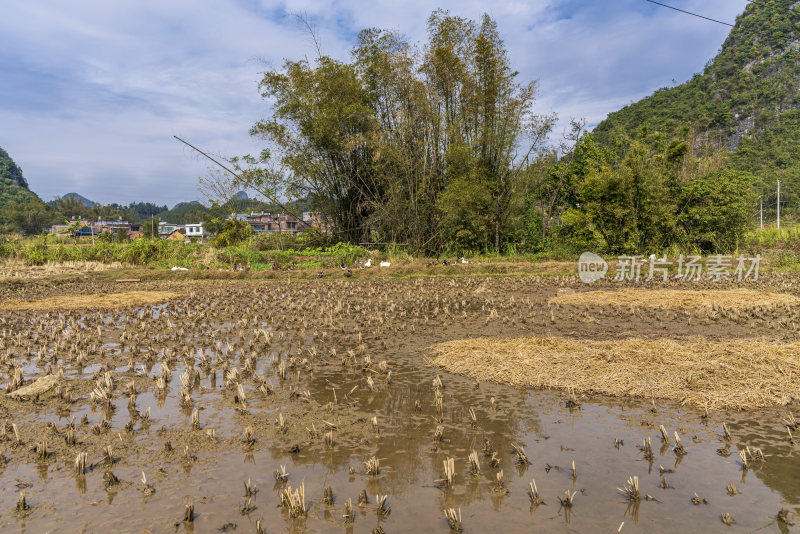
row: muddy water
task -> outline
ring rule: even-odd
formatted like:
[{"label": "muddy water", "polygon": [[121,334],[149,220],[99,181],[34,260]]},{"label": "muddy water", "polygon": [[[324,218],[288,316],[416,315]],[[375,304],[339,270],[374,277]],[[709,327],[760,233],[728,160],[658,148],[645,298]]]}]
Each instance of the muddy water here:
[{"label": "muddy water", "polygon": [[[2,422],[18,424],[24,444],[15,446],[7,435],[0,443],[6,462],[0,464],[0,531],[18,532],[255,532],[258,519],[266,532],[370,532],[379,525],[387,532],[449,532],[442,509],[460,509],[465,532],[617,532],[650,532],[727,531],[719,516],[730,513],[737,531],[784,532],[799,529],[775,520],[780,509],[790,510],[789,521],[800,521],[800,447],[789,443],[783,421],[789,410],[704,414],[663,401],[635,401],[579,396],[580,407],[567,408],[563,392],[520,390],[443,373],[424,365],[423,348],[436,342],[470,335],[569,334],[592,336],[687,330],[682,319],[665,325],[654,317],[604,317],[611,325],[585,325],[578,313],[564,320],[551,320],[550,310],[534,301],[499,313],[529,314],[527,324],[490,323],[484,303],[508,294],[501,282],[465,282],[480,298],[461,288],[465,302],[450,320],[436,314],[440,304],[425,301],[426,291],[401,291],[413,299],[379,304],[402,318],[395,324],[322,323],[331,311],[323,307],[307,328],[289,314],[241,326],[236,315],[264,298],[243,291],[234,307],[228,295],[195,296],[192,305],[207,302],[209,309],[230,307],[212,319],[180,321],[183,303],[111,317],[86,317],[86,336],[101,324],[106,355],[90,354],[84,366],[60,359],[66,377],[76,386],[76,402],[66,407],[52,399],[33,404],[0,402]],[[223,361],[244,369],[243,357],[257,352],[253,373],[264,376],[275,394],[263,397],[250,378],[241,380],[247,394],[247,414],[238,409],[223,378]],[[89,402],[87,395],[101,371],[108,369],[117,383],[111,409]],[[280,490],[304,485],[308,517],[293,519],[280,506]],[[46,361],[25,355],[24,343],[8,339],[3,347],[24,367],[26,377],[43,373]],[[189,353],[200,373],[191,386],[192,405],[180,405],[182,356]],[[181,353],[171,359],[172,379],[164,396],[154,386],[165,352]],[[79,443],[66,448],[44,424],[54,423],[61,434],[74,417]],[[644,499],[634,506],[618,490],[630,476],[637,476]],[[174,331],[165,321],[188,327],[187,344],[174,338],[152,341],[154,332]],[[722,322],[701,326],[711,335],[750,331],[743,324]],[[739,449],[761,447],[767,459],[743,469]],[[279,335],[268,348],[244,339],[258,327]],[[84,476],[74,476],[72,463],[78,451],[88,451],[91,467]],[[30,449],[46,438],[55,450],[46,460],[37,462]],[[365,332],[364,353],[372,356],[373,366],[363,371],[363,355],[356,353],[355,330]],[[454,458],[455,484],[445,488],[442,461]],[[119,331],[149,333],[150,341],[121,342]],[[534,479],[545,504],[531,507],[527,486]],[[258,490],[244,514],[244,482],[250,479]],[[352,498],[357,515],[353,525],[344,525],[344,503]],[[377,476],[366,475],[363,462],[375,455],[382,469]],[[111,444],[116,461],[109,467],[100,462],[101,447]],[[376,510],[376,495],[387,495],[391,513],[381,517]],[[138,393],[133,411],[124,392],[126,382],[135,381]],[[479,455],[481,474],[471,475],[467,458],[473,449]],[[22,517],[13,510],[23,490],[31,509]],[[500,460],[495,468],[481,449],[488,439]],[[436,410],[433,378],[441,376],[442,410]],[[530,465],[518,464],[511,445],[524,446]],[[105,489],[102,477],[111,469],[122,483]],[[242,442],[242,430],[250,425],[258,440],[251,446]],[[564,509],[558,501],[567,489],[575,494],[573,507]],[[648,462],[639,447],[649,436],[655,457]],[[286,483],[276,483],[272,473],[284,465],[290,477]],[[194,503],[194,523],[182,522],[185,503]],[[674,454],[674,431],[680,434],[687,455]],[[202,428],[191,431],[191,412],[197,408]],[[353,301],[363,303],[365,288],[351,287]],[[333,424],[333,447],[326,446],[321,437]],[[332,486],[335,503],[323,502],[323,489]],[[288,422],[286,433],[280,432],[275,421],[280,413]],[[142,471],[156,494],[143,495]],[[671,434],[670,444],[660,441],[660,424]],[[314,347],[319,353],[307,365],[300,361]],[[392,377],[375,370],[385,358]],[[729,424],[732,440],[722,438],[722,422]],[[362,489],[369,495],[367,505],[356,504]],[[497,472],[504,472],[504,491],[497,488]],[[279,362],[288,366],[284,380],[278,377]],[[537,291],[539,302],[556,290]],[[443,427],[442,440],[433,440],[438,425]],[[290,290],[280,298],[303,299]],[[728,484],[734,483],[739,493],[728,495]],[[150,423],[139,415],[150,407]],[[91,430],[106,420],[110,429]],[[203,368],[201,352],[213,363]],[[528,299],[525,287],[513,289]],[[692,504],[694,494],[707,502]]]},{"label": "muddy water", "polygon": [[[103,469],[95,469],[79,481],[64,465],[10,464],[0,474],[3,499],[3,530],[32,532],[165,531],[209,532],[235,524],[238,532],[255,532],[255,520],[260,518],[267,532],[323,532],[343,530],[343,503],[366,489],[371,502],[359,507],[352,532],[369,532],[380,523],[387,532],[449,531],[441,510],[447,507],[460,508],[465,532],[489,532],[501,525],[504,533],[541,529],[551,532],[613,532],[624,522],[623,532],[721,530],[720,513],[731,513],[739,530],[786,531],[774,518],[782,507],[800,512],[800,451],[790,446],[779,426],[782,413],[702,419],[700,414],[660,403],[624,403],[582,398],[580,408],[566,408],[563,394],[515,390],[442,374],[444,401],[441,416],[434,409],[431,369],[420,368],[417,355],[393,354],[393,382],[376,392],[359,391],[361,408],[378,416],[378,434],[360,446],[286,453],[280,446],[249,452],[242,446],[223,454],[199,452],[197,460],[178,469],[166,461],[161,474],[155,464],[145,468],[157,494],[144,498],[138,481],[141,469],[129,461],[113,470],[123,483],[117,490],[103,490]],[[309,511],[306,519],[291,519],[278,507],[281,484],[276,484],[271,472],[284,464],[290,475],[288,485],[304,484]],[[334,399],[329,385],[354,383],[352,374],[336,370],[316,373],[303,384],[323,403]],[[630,506],[617,490],[632,475],[638,475],[641,491],[654,499]],[[490,439],[501,460],[507,493],[496,490],[496,473],[481,450],[484,439]],[[167,417],[185,418],[178,406],[166,404],[153,414],[153,428],[139,437],[143,447]],[[662,423],[670,432],[678,430],[688,454],[676,457],[670,446],[663,446],[657,429]],[[762,447],[768,459],[745,470],[736,451],[742,446]],[[35,512],[23,520],[8,513],[22,486]],[[228,434],[235,431],[226,422],[231,410],[204,410],[203,419]],[[242,516],[243,484],[249,477],[259,490],[251,504],[257,508]],[[449,457],[455,458],[456,474],[454,488],[442,487],[442,461]],[[730,457],[720,457],[722,421],[728,421],[733,437]],[[375,477],[364,474],[362,462],[373,454],[381,460],[381,473]],[[387,494],[391,512],[386,518],[376,515],[375,494]],[[522,467],[515,462],[511,444],[523,445],[532,464]],[[466,460],[471,450],[477,450],[483,473],[472,477]],[[656,459],[648,463],[637,446],[648,436],[652,439]],[[526,491],[534,479],[545,504],[532,508]],[[194,502],[197,515],[193,525],[180,522],[185,502]],[[561,508],[557,498],[567,490],[577,492],[572,509]],[[331,484],[335,497],[334,506],[322,503],[323,488]],[[215,390],[201,394],[203,405],[215,406]],[[441,420],[444,441],[433,442],[433,433]],[[741,493],[730,497],[725,487],[732,481]],[[693,505],[690,500],[695,492],[709,504]],[[661,488],[660,467],[673,471],[663,474],[669,488]],[[468,408],[474,407],[478,423],[471,424]]]}]

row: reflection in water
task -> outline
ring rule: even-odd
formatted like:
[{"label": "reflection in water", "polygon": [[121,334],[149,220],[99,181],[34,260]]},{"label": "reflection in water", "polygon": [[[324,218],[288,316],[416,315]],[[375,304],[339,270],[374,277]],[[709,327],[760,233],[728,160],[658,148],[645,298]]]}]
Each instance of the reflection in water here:
[{"label": "reflection in water", "polygon": [[87,487],[86,476],[80,475],[75,477],[75,482],[77,490],[80,495],[84,495],[87,491]]},{"label": "reflection in water", "polygon": [[[288,371],[286,379],[271,385],[305,391],[319,404],[352,402],[364,415],[364,422],[378,419],[361,441],[347,446],[337,443],[338,420],[331,421],[331,430],[316,428],[317,436],[332,431],[332,447],[318,437],[287,453],[292,443],[266,442],[249,449],[243,442],[234,407],[223,402],[215,371],[205,374],[191,393],[202,411],[203,430],[196,439],[207,439],[206,430],[214,430],[218,440],[229,440],[228,454],[215,454],[180,450],[150,455],[155,464],[137,467],[134,460],[113,466],[120,484],[106,490],[101,469],[88,469],[85,476],[72,476],[70,466],[12,463],[0,469],[3,503],[14,503],[23,487],[36,507],[24,527],[39,532],[59,526],[68,513],[76,525],[91,525],[91,530],[216,531],[235,524],[238,532],[255,532],[255,522],[260,519],[268,532],[368,532],[379,524],[389,532],[448,531],[443,509],[460,509],[466,532],[525,532],[538,529],[547,531],[614,532],[625,521],[625,530],[664,531],[720,530],[720,514],[731,513],[739,529],[788,532],[788,525],[774,519],[782,508],[800,512],[800,467],[798,447],[792,445],[780,422],[785,412],[713,415],[709,418],[665,402],[654,413],[649,402],[580,398],[580,407],[567,408],[561,394],[518,390],[441,373],[440,408],[432,381],[437,372],[425,367],[416,354],[386,354],[392,369],[392,382],[368,385],[367,377],[333,366],[301,374]],[[136,449],[161,449],[158,431],[163,426],[189,427],[192,410],[179,404],[178,395],[160,396],[145,390],[138,394],[137,408],[152,407],[152,423],[131,436],[109,435],[109,442],[132,440]],[[88,405],[70,416],[110,420],[113,428],[122,428],[132,415],[122,398],[116,410]],[[279,507],[279,492],[287,486],[305,488],[308,517],[292,518]],[[642,492],[656,499],[630,503],[617,492],[631,476],[638,476]],[[763,449],[767,459],[743,469],[737,452],[747,446]],[[18,528],[24,526],[7,505],[0,512],[1,528]],[[681,436],[686,455],[674,452],[675,442],[661,440],[660,426]],[[444,461],[454,459],[453,487],[442,485]],[[366,473],[363,462],[374,456],[381,462],[379,475]],[[349,498],[354,503],[355,523],[345,526],[344,505]],[[157,493],[145,497],[140,479],[143,469]],[[392,514],[379,514],[378,496],[387,495]],[[181,521],[187,502],[195,505],[195,521]],[[242,484],[249,479],[261,491],[245,496]],[[272,472],[285,464],[289,480],[276,480]],[[264,357],[255,372],[267,374],[273,365]],[[468,458],[475,451],[481,471],[472,472]],[[270,406],[258,414],[271,421],[278,417]],[[723,421],[730,427],[730,444],[720,434]],[[639,446],[649,437],[653,448],[646,456]],[[740,493],[729,496],[725,488],[734,480]],[[322,498],[328,485],[333,489],[333,503]],[[707,498],[707,504],[692,505],[694,494]],[[541,502],[531,502],[533,480]],[[566,491],[572,498],[572,506],[561,503]],[[55,414],[41,414],[42,419],[59,420]],[[519,460],[521,447],[530,463]],[[173,371],[177,376],[185,370],[179,364]],[[101,451],[87,451],[97,460]]]}]

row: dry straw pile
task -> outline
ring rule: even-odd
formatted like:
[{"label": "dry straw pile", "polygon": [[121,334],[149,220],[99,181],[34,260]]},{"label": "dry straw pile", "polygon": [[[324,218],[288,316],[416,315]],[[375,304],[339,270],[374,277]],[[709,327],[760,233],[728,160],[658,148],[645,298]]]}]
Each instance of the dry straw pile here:
[{"label": "dry straw pile", "polygon": [[759,308],[773,308],[800,305],[800,298],[793,295],[760,291],[744,288],[737,288],[724,290],[624,289],[609,291],[602,290],[559,294],[547,301],[551,304],[589,306],[597,306],[636,307],[666,309],[710,309],[743,310]]},{"label": "dry straw pile", "polygon": [[119,293],[106,293],[58,296],[36,300],[7,300],[0,303],[0,310],[4,311],[11,310],[68,310],[85,308],[96,309],[122,308],[124,307],[150,305],[164,302],[182,296],[178,293],[166,291],[130,291]]},{"label": "dry straw pile", "polygon": [[573,388],[579,392],[631,397],[672,399],[694,407],[714,409],[753,409],[786,404],[800,399],[800,343],[777,344],[764,340],[742,340],[714,342],[697,337],[682,341],[664,339],[646,340],[638,338],[610,341],[589,341],[534,337],[511,339],[481,338],[450,341],[433,346],[434,364],[448,371],[477,379],[523,387],[562,389]]},{"label": "dry straw pile", "polygon": [[28,279],[35,279],[63,275],[86,274],[84,273],[103,271],[114,269],[121,268],[123,264],[117,263],[103,263],[90,261],[82,262],[66,262],[54,264],[47,264],[39,266],[29,266],[19,260],[7,260],[5,261],[0,261],[0,280],[9,278]]}]

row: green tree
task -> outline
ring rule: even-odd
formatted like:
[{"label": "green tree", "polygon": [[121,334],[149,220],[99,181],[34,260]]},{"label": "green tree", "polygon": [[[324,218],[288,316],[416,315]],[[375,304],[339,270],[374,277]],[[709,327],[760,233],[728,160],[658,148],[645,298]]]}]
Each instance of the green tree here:
[{"label": "green tree", "polygon": [[230,214],[226,209],[215,202],[212,202],[211,206],[207,211],[202,214],[202,220],[204,228],[212,235],[217,234],[222,231],[225,220]]},{"label": "green tree", "polygon": [[590,244],[599,236],[603,251],[618,254],[644,254],[660,252],[671,246],[708,252],[731,251],[749,223],[749,216],[755,205],[751,184],[754,178],[747,173],[730,170],[727,152],[710,149],[693,151],[686,138],[668,138],[660,132],[642,128],[634,139],[621,131],[617,132],[611,147],[601,147],[595,143],[593,134],[584,136],[576,149],[574,171],[575,196],[567,197],[569,205],[562,217],[575,243]]},{"label": "green tree", "polygon": [[23,175],[21,168],[14,162],[6,151],[0,147],[0,181],[7,182],[22,188],[27,189],[28,185]]},{"label": "green tree", "polygon": [[731,252],[736,250],[741,237],[750,225],[750,215],[755,204],[755,196],[750,188],[754,178],[749,173],[727,169],[716,171],[695,180],[683,188],[680,202],[683,208],[678,215],[678,223],[682,230],[683,237],[687,243],[707,253],[714,252]]},{"label": "green tree", "polygon": [[493,220],[493,201],[489,184],[484,180],[478,180],[475,175],[477,171],[471,146],[451,147],[449,158],[448,172],[452,177],[447,187],[439,197],[439,209],[441,213],[440,231],[447,243],[460,253],[487,250],[492,242]]},{"label": "green tree", "polygon": [[37,234],[44,228],[52,222],[53,215],[47,207],[35,193],[31,192],[19,166],[13,161],[6,151],[0,148],[0,232],[6,233]]},{"label": "green tree", "polygon": [[160,219],[156,217],[151,217],[146,220],[142,222],[142,234],[144,238],[150,239],[154,239],[159,238],[159,225]]},{"label": "green tree", "polygon": [[86,218],[91,216],[89,209],[81,200],[71,195],[69,196],[61,197],[54,199],[55,208],[62,217],[69,218]]},{"label": "green tree", "polygon": [[215,238],[214,243],[218,246],[226,247],[235,245],[245,241],[251,236],[251,230],[250,226],[247,222],[234,219],[228,219],[223,222],[221,230]]},{"label": "green tree", "polygon": [[18,204],[9,206],[2,215],[6,222],[9,228],[27,235],[32,235],[41,233],[44,229],[51,225],[53,220],[53,214],[49,207],[38,199],[28,197],[27,202],[24,201]]},{"label": "green tree", "polygon": [[263,97],[274,100],[272,118],[260,121],[252,128],[252,133],[263,137],[275,145],[281,153],[280,165],[283,169],[284,187],[289,196],[299,197],[311,194],[319,199],[321,208],[345,240],[356,241],[365,235],[365,222],[369,212],[367,208],[367,192],[374,184],[370,163],[374,155],[368,138],[376,126],[366,93],[353,66],[327,57],[319,57],[314,68],[308,61],[286,61],[283,72],[267,72],[260,84]]},{"label": "green tree", "polygon": [[[464,242],[490,244],[497,250],[511,230],[512,208],[528,164],[536,156],[554,120],[532,114],[535,83],[519,84],[494,20],[485,15],[479,23],[438,10],[428,18],[428,43],[418,50],[396,33],[375,29],[361,31],[349,63],[322,56],[313,61],[287,61],[282,71],[267,72],[261,83],[262,95],[274,101],[272,117],[258,122],[251,131],[270,142],[271,164],[269,190],[280,190],[291,198],[311,197],[339,238],[353,242],[367,237],[393,241],[409,241],[421,248],[442,249],[452,233],[471,234]],[[450,189],[470,194],[470,198],[446,192]]]},{"label": "green tree", "polygon": [[128,236],[127,231],[125,228],[118,228],[114,233],[114,241],[121,243],[122,243],[128,240]]}]

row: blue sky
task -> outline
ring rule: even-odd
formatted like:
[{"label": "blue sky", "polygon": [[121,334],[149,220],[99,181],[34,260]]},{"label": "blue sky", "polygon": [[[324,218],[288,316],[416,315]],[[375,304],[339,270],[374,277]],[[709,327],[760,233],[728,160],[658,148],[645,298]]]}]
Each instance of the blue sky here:
[{"label": "blue sky", "polygon": [[[638,0],[518,0],[507,2],[392,0],[314,2],[310,0],[267,1],[255,0],[4,0],[0,24],[0,144],[21,167],[32,189],[46,200],[74,190],[99,203],[149,201],[168,204],[199,198],[197,179],[207,172],[207,164],[172,138],[174,134],[214,153],[230,156],[259,152],[263,145],[247,133],[257,119],[269,116],[269,105],[258,95],[257,84],[264,70],[280,67],[284,58],[314,57],[315,51],[307,34],[291,13],[304,13],[314,21],[325,54],[345,60],[358,30],[370,26],[402,31],[413,42],[424,42],[426,17],[438,7],[475,20],[485,11],[496,19],[521,81],[539,80],[537,112],[557,112],[563,124],[571,117],[585,117],[592,126],[612,112],[662,87],[686,81],[717,53],[730,28]],[[747,0],[664,0],[668,4],[731,23],[744,9]],[[557,142],[563,128],[553,132]]]}]

